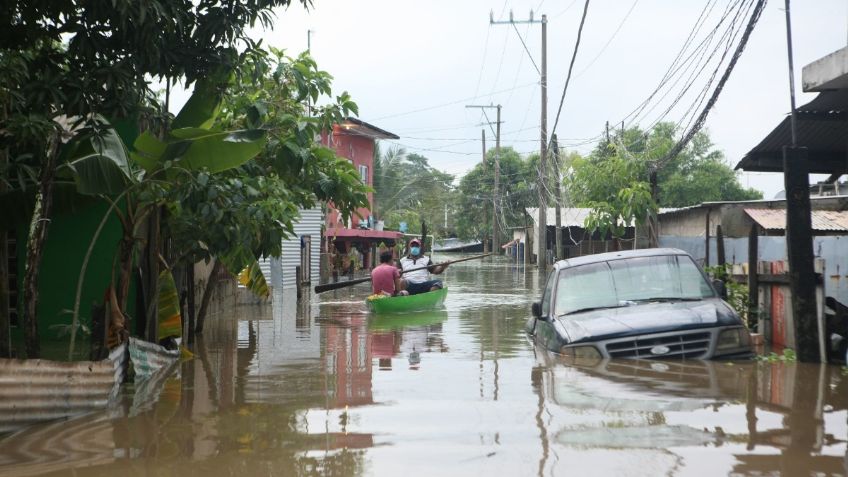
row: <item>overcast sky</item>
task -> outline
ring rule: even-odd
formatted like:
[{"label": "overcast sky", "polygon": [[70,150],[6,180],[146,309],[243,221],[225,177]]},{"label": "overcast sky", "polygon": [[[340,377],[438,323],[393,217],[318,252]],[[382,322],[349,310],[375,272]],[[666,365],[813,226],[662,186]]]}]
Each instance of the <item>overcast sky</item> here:
[{"label": "overcast sky", "polygon": [[[502,144],[525,153],[539,150],[540,78],[521,42],[523,36],[535,64],[540,64],[541,26],[489,25],[489,15],[506,20],[511,9],[516,20],[527,18],[532,8],[536,19],[548,15],[549,128],[553,124],[570,60],[584,1],[580,0],[437,0],[428,2],[396,0],[314,0],[314,8],[307,12],[298,5],[278,13],[274,31],[257,33],[268,44],[298,53],[307,47],[307,30],[312,30],[312,53],[321,68],[335,76],[334,90],[348,90],[360,107],[360,118],[402,137],[397,143],[428,158],[434,167],[460,176],[480,161],[481,113],[464,108],[466,104],[503,104]],[[708,0],[591,0],[572,79],[557,130],[560,141],[581,152],[590,151],[606,120],[616,125],[650,96],[682,47]],[[746,49],[706,124],[713,140],[732,166],[776,125],[789,110],[784,1],[770,1]],[[793,2],[792,13],[797,88],[800,92],[801,67],[848,44],[848,0],[809,0]],[[783,188],[781,174],[742,174],[741,183],[762,190],[768,199]],[[695,100],[691,94],[704,88],[705,75],[664,119],[678,121]],[[661,116],[665,104],[654,99],[638,122],[645,128]],[[731,0],[712,0],[716,3],[698,38],[717,23],[720,13]],[[801,93],[797,104],[808,102],[814,95]]]}]

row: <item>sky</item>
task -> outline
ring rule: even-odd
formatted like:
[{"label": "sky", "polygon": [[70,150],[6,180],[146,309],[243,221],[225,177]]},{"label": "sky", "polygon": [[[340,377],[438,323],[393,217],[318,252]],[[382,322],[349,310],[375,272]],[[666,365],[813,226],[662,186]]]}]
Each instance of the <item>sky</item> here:
[{"label": "sky", "polygon": [[[583,0],[435,0],[427,2],[400,0],[315,0],[309,12],[298,4],[278,12],[273,31],[253,31],[253,36],[295,55],[307,48],[307,31],[311,31],[311,51],[320,68],[334,75],[334,92],[348,91],[360,107],[360,119],[401,136],[398,141],[383,141],[381,147],[401,146],[427,157],[435,168],[460,176],[480,161],[480,136],[486,120],[479,109],[465,108],[469,104],[502,104],[502,146],[511,146],[523,153],[538,151],[540,131],[540,78],[535,65],[541,62],[541,25],[489,25],[490,11],[495,20],[526,19],[532,8],[535,19],[548,15],[548,122],[552,129],[566,77],[584,4]],[[684,87],[684,80],[654,96],[636,119],[627,116],[649,98],[683,46],[705,6],[712,5],[694,44],[718,23],[721,11],[736,0],[591,0],[580,45],[556,132],[562,145],[582,153],[590,152],[608,120],[611,127],[638,125],[646,128],[659,119],[680,121],[688,110],[695,111],[695,93],[703,89],[712,66],[696,79],[676,107],[663,114],[673,96]],[[769,1],[745,50],[705,125],[714,143],[732,167],[780,122],[790,109],[785,27],[784,1]],[[800,92],[801,67],[848,45],[848,0],[808,0],[792,2],[793,41],[797,103],[802,105],[816,95]],[[760,190],[769,198],[782,189],[782,175],[770,173],[742,173],[740,183]],[[493,132],[487,129],[487,146],[494,146]],[[496,120],[492,109],[488,120]]]}]

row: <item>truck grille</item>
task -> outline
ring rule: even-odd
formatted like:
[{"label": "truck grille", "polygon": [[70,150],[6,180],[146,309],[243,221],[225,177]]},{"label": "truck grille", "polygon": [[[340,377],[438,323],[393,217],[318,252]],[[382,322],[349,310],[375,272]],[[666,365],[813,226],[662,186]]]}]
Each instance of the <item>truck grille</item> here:
[{"label": "truck grille", "polygon": [[[667,335],[652,335],[639,337],[634,339],[609,342],[605,344],[607,352],[610,358],[701,358],[708,352],[712,334],[708,332],[696,332],[692,333],[683,333]],[[668,353],[657,355],[651,353],[651,349],[657,346],[664,346],[669,349]]]}]

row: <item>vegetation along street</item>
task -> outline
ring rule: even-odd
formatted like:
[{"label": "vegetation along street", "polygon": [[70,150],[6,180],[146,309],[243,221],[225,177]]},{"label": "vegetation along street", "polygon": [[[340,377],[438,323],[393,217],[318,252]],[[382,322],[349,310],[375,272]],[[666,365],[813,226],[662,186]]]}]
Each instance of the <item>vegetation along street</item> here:
[{"label": "vegetation along street", "polygon": [[846,2],[771,0],[521,0],[466,2],[332,2],[325,0],[10,0],[0,5],[0,476],[217,475],[725,475],[848,476],[848,51]]}]

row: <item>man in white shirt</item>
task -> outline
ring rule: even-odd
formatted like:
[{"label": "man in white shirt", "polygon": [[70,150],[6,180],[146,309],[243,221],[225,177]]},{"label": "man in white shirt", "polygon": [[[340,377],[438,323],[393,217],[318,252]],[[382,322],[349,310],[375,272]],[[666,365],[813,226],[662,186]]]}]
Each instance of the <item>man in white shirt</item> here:
[{"label": "man in white shirt", "polygon": [[[412,239],[409,243],[409,249],[410,253],[399,261],[400,268],[404,271],[401,282],[401,289],[407,290],[410,295],[441,289],[443,285],[441,280],[434,280],[430,279],[430,273],[437,274],[441,274],[447,267],[447,265],[432,265],[429,257],[422,254],[421,247],[421,243],[419,239]],[[420,270],[411,271],[407,272],[407,270],[420,269]]]}]

